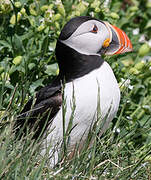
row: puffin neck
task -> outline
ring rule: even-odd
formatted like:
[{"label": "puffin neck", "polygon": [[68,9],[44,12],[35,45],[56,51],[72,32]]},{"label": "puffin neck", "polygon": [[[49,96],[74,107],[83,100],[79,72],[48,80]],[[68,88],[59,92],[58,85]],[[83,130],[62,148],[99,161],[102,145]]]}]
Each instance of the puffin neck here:
[{"label": "puffin neck", "polygon": [[59,75],[62,80],[65,79],[66,82],[71,81],[75,79],[79,78],[100,67],[103,63],[104,61],[100,56],[94,55],[88,55],[82,54],[78,52],[72,48],[66,45],[58,40],[56,45],[56,49],[55,52],[59,67],[60,72]]}]

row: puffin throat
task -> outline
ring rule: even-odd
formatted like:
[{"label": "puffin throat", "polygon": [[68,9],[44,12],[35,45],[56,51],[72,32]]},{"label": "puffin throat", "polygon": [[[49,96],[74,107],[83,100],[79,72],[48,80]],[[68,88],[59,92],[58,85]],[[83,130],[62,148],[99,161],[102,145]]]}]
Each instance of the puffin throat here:
[{"label": "puffin throat", "polygon": [[81,77],[98,68],[102,65],[104,61],[100,56],[94,55],[88,55],[82,54],[58,40],[56,46],[55,52],[59,67],[59,75],[63,80],[65,77],[66,82],[69,81],[71,81],[77,78]]}]

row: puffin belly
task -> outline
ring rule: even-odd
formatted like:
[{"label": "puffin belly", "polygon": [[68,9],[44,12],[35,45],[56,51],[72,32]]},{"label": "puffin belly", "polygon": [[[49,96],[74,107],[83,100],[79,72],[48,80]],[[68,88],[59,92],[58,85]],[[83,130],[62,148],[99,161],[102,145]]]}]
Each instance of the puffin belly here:
[{"label": "puffin belly", "polygon": [[[64,91],[66,102],[67,110],[66,108],[65,125],[67,129],[67,127],[72,113],[73,99],[73,92],[74,94],[75,102],[76,106],[74,114],[73,123],[73,128],[70,134],[70,143],[69,143],[71,147],[80,141],[82,136],[83,140],[86,138],[89,131],[89,128],[93,125],[96,120],[97,106],[98,98],[100,95],[100,108],[102,121],[104,120],[105,122],[100,133],[102,135],[107,128],[109,124],[109,122],[113,119],[117,112],[120,100],[120,93],[119,89],[118,84],[111,68],[105,61],[101,67],[82,77],[74,80],[74,81],[66,84]],[[50,139],[53,145],[57,143],[63,139],[63,134],[62,107],[54,119],[49,129],[53,129],[51,133],[47,137],[46,139],[49,144]],[[100,88],[100,93],[98,92]],[[107,119],[106,117],[107,114]]]}]

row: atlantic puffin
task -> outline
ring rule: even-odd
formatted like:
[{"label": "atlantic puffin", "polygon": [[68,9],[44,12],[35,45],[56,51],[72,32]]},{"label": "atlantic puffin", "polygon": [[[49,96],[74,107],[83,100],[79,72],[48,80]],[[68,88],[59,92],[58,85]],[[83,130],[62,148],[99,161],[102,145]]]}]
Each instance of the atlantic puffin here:
[{"label": "atlantic puffin", "polygon": [[[36,97],[28,101],[16,122],[15,126],[17,134],[23,127],[23,132],[27,132],[27,128],[34,129],[35,132],[33,137],[37,138],[41,135],[45,136],[42,143],[44,150],[50,143],[53,147],[49,150],[51,155],[56,144],[62,144],[64,137],[63,135],[67,130],[72,115],[72,122],[70,125],[70,131],[68,145],[68,149],[72,149],[76,144],[80,142],[84,143],[87,137],[89,130],[97,120],[98,98],[99,100],[99,106],[101,114],[101,118],[103,125],[100,131],[100,136],[105,132],[113,118],[115,117],[119,106],[120,98],[120,90],[114,74],[109,64],[102,59],[101,55],[114,55],[132,51],[132,45],[126,34],[120,29],[112,25],[105,21],[102,21],[92,17],[86,16],[74,17],[66,23],[61,32],[56,44],[55,53],[59,68],[59,74],[50,85],[48,85],[37,92]],[[57,159],[56,154],[55,157]]]}]

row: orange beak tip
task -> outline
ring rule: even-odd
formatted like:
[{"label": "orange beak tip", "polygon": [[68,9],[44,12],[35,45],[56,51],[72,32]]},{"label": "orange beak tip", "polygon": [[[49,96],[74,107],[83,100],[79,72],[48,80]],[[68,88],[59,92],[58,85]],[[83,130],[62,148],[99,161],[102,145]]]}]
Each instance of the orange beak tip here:
[{"label": "orange beak tip", "polygon": [[124,31],[120,29],[115,26],[111,25],[111,26],[114,30],[118,38],[119,44],[119,49],[117,49],[117,51],[113,54],[122,54],[126,52],[130,52],[134,50],[133,49],[132,44],[130,40]]}]

